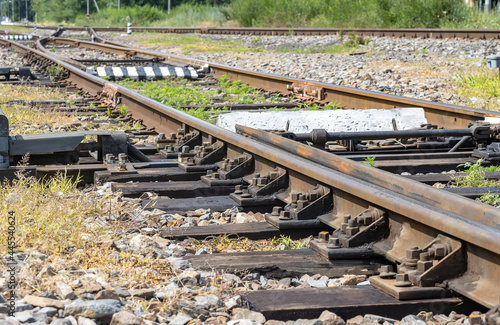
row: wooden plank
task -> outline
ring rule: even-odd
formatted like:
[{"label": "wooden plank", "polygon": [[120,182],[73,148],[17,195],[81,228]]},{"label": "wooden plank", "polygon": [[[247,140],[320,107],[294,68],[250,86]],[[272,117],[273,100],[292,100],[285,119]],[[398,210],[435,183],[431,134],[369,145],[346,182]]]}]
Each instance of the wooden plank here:
[{"label": "wooden plank", "polygon": [[266,239],[281,236],[279,235],[289,236],[294,239],[307,237],[311,235],[317,235],[321,231],[329,229],[327,225],[322,225],[318,228],[294,229],[280,230],[266,222],[256,222],[252,223],[232,224],[215,225],[183,228],[176,228],[172,227],[161,231],[160,235],[165,238],[176,239],[181,240],[187,238],[204,239],[208,237],[229,234],[238,234],[239,236],[251,239]]},{"label": "wooden plank", "polygon": [[416,314],[422,310],[432,311],[439,313],[447,314],[454,310],[460,313],[470,314],[472,306],[457,298],[447,298],[400,301],[370,286],[344,286],[346,287],[289,289],[285,290],[263,290],[242,292],[241,295],[247,299],[254,309],[264,314],[266,319],[283,320],[295,320],[301,318],[311,319],[316,318],[325,310],[329,310],[346,320],[358,315],[371,314],[398,319],[410,314]]},{"label": "wooden plank", "polygon": [[250,273],[257,272],[269,278],[300,277],[305,274],[319,274],[331,277],[339,277],[345,274],[357,274],[372,275],[376,273],[381,264],[382,259],[378,258],[370,259],[359,259],[339,260],[331,261],[321,256],[311,249],[302,249],[298,250],[288,250],[262,251],[231,253],[215,254],[192,256],[186,256],[185,259],[189,260],[194,268],[205,270],[217,269],[232,272]]},{"label": "wooden plank", "polygon": [[188,198],[212,196],[228,195],[233,192],[234,192],[235,186],[210,186],[200,181],[181,181],[177,182],[151,182],[123,183],[112,183],[112,190],[122,192],[124,196],[131,197],[138,197],[145,192],[154,192],[161,196],[167,196],[171,198]]}]

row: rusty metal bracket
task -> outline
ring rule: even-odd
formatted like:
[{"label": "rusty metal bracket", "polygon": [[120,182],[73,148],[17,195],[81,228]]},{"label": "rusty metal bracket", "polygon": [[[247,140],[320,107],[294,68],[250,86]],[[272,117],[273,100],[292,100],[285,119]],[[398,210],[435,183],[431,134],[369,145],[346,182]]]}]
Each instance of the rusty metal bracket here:
[{"label": "rusty metal bracket", "polygon": [[[171,133],[169,138],[175,142],[171,145],[166,145],[164,150],[159,151],[164,157],[169,158],[177,158],[180,153],[189,157],[189,151],[193,149],[198,145],[201,145],[201,133],[197,130],[193,130],[187,133],[186,133],[185,129],[178,129],[177,134]],[[195,156],[192,153],[190,156]]]},{"label": "rusty metal bracket", "polygon": [[129,162],[127,154],[121,153],[117,156],[118,160],[116,158],[113,154],[106,154],[104,162],[107,168],[107,170],[111,175],[118,174],[138,174],[137,170],[134,168],[133,164]]},{"label": "rusty metal bracket", "polygon": [[406,250],[406,257],[402,258],[403,263],[399,264],[397,269],[398,273],[394,276],[386,277],[385,276],[373,277],[370,280],[372,285],[393,296],[398,299],[411,299],[441,297],[446,294],[443,283],[459,276],[467,270],[466,255],[461,242],[452,238],[441,235],[437,237],[421,249],[417,247],[411,247]]},{"label": "rusty metal bracket", "polygon": [[187,172],[196,171],[214,170],[218,167],[215,163],[220,161],[224,158],[226,153],[225,146],[224,142],[217,140],[215,143],[205,142],[200,146],[194,146],[194,152],[188,155],[180,154],[178,158],[179,160],[179,167]]},{"label": "rusty metal bracket", "polygon": [[275,169],[264,175],[257,173],[249,175],[243,177],[243,180],[250,185],[246,188],[241,185],[236,186],[235,192],[230,194],[230,197],[234,200],[241,206],[270,205],[274,205],[280,202],[276,197],[276,193],[287,188],[288,186],[288,175],[286,170],[277,166]]},{"label": "rusty metal bracket", "polygon": [[352,219],[350,215],[344,215],[340,228],[333,233],[334,238],[336,235],[340,244],[344,247],[355,247],[363,245],[382,239],[388,235],[388,224],[385,211],[372,206],[370,207]]},{"label": "rusty metal bracket", "polygon": [[109,83],[106,83],[103,88],[103,89],[100,93],[101,100],[108,105],[114,108],[115,108],[120,104],[121,100],[121,95],[118,91],[118,89],[116,86]]},{"label": "rusty metal bracket", "polygon": [[316,185],[304,193],[297,192],[283,193],[276,194],[277,198],[284,202],[289,202],[280,213],[279,218],[282,220],[290,219],[297,220],[313,219],[331,210],[332,206],[331,189],[322,185]]},{"label": "rusty metal bracket", "polygon": [[312,102],[324,100],[325,98],[325,93],[324,88],[317,86],[307,82],[295,82],[290,85],[287,85],[287,90],[291,91],[295,96],[297,98]]},{"label": "rusty metal bracket", "polygon": [[235,185],[242,184],[243,180],[242,177],[247,174],[249,174],[253,171],[254,165],[254,161],[253,156],[247,153],[243,153],[235,158],[227,158],[220,162],[215,163],[220,168],[215,172],[211,170],[207,171],[207,175],[201,177],[201,181],[211,186],[231,185]]}]

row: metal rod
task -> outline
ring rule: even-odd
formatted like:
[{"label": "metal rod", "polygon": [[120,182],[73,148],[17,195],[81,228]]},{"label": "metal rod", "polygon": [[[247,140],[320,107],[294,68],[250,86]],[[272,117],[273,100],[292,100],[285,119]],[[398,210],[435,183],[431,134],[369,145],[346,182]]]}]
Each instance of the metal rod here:
[{"label": "metal rod", "polygon": [[467,140],[471,138],[470,136],[463,136],[459,142],[452,148],[447,152],[454,152],[460,148]]},{"label": "metal rod", "polygon": [[[473,134],[473,129],[441,129],[419,130],[408,130],[386,131],[371,131],[349,132],[326,132],[326,141],[345,140],[379,140],[393,138],[407,138],[430,137],[457,136],[469,136]],[[319,138],[315,136],[316,129],[310,132],[312,133],[301,133],[291,134],[290,138],[299,141],[305,141],[314,142]]]},{"label": "metal rod", "polygon": [[139,150],[134,146],[130,144],[127,144],[128,148],[129,154],[138,159],[139,161],[144,162],[151,162],[152,160],[145,155]]}]

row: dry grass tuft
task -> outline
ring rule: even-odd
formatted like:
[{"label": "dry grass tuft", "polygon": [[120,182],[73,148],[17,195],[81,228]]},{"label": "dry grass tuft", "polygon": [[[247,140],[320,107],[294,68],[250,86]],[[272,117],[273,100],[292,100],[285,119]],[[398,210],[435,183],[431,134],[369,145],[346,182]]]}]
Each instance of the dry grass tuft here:
[{"label": "dry grass tuft", "polygon": [[[106,213],[103,202],[104,198],[98,197],[95,191],[78,191],[77,182],[60,175],[45,181],[40,181],[32,177],[26,177],[19,173],[17,179],[3,185],[0,189],[0,215],[4,216],[0,223],[0,233],[7,233],[8,224],[7,217],[9,211],[14,211],[16,218],[16,227],[14,235],[16,242],[16,248],[20,250],[32,249],[49,255],[63,252],[70,248],[84,247],[106,229],[107,225],[99,220]],[[5,235],[0,240],[3,255],[7,247]]]}]

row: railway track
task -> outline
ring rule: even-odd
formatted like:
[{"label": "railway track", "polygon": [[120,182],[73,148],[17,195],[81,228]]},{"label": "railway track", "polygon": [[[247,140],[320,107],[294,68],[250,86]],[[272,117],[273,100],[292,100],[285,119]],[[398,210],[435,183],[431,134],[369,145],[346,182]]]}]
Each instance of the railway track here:
[{"label": "railway track", "polygon": [[[183,67],[192,66],[216,77],[226,75],[231,79],[283,94],[299,93],[307,99],[321,102],[340,101],[348,108],[367,108],[422,107],[430,124],[451,129],[448,134],[442,129],[414,131],[410,138],[467,137],[456,149],[459,138],[442,145],[441,158],[457,159],[453,152],[458,149],[463,158],[470,158],[471,151],[483,149],[495,142],[496,126],[482,123],[468,129],[468,124],[497,113],[376,93],[331,85],[267,75],[172,55],[123,47],[118,44],[106,44],[57,38],[38,40],[36,50],[8,41],[0,42],[23,53],[33,67],[58,66],[57,78],[81,88],[110,106],[126,105],[132,117],[150,128],[138,134],[171,134],[161,139],[166,146],[159,158],[152,155],[157,148],[129,146],[122,135],[102,134],[97,144],[80,146],[78,153],[97,151],[93,163],[59,166],[34,166],[31,171],[38,176],[55,174],[63,169],[70,175],[81,174],[86,182],[115,182],[111,187],[131,196],[139,196],[144,192],[157,192],[161,197],[154,199],[155,208],[172,213],[185,211],[195,206],[221,212],[236,205],[241,210],[261,213],[265,219],[257,223],[162,229],[161,237],[174,239],[195,238],[234,233],[253,238],[265,238],[283,234],[298,237],[320,234],[310,243],[312,250],[284,254],[261,253],[192,257],[187,258],[195,267],[249,270],[249,261],[260,270],[302,273],[311,268],[331,276],[346,273],[370,275],[371,286],[337,288],[251,291],[243,295],[250,304],[269,319],[296,319],[302,317],[316,317],[326,308],[345,318],[372,312],[395,318],[424,309],[438,313],[460,308],[468,313],[478,305],[493,309],[499,302],[500,247],[499,210],[493,207],[378,169],[324,151],[327,142],[378,139],[375,135],[358,135],[358,139],[318,131],[312,135],[280,133],[288,138],[246,127],[237,127],[242,136],[222,129],[143,96],[126,88],[84,72],[82,63],[53,55],[46,46],[78,46],[131,58],[153,59]],[[357,145],[337,142],[344,156]],[[399,148],[386,149],[388,155],[397,156]],[[360,150],[358,160],[374,154]],[[292,141],[292,139],[314,143],[318,148]],[[380,138],[405,138],[399,135],[380,135]],[[488,321],[494,322],[497,316],[493,310]],[[141,203],[146,207],[153,200],[145,200]],[[121,149],[129,154],[130,161],[122,154]],[[94,34],[94,41],[105,42]],[[10,167],[3,172],[9,173],[16,168]]]},{"label": "railway track", "polygon": [[[500,38],[500,34],[498,30],[490,29],[434,29],[430,28],[408,29],[367,29],[345,28],[264,28],[210,27],[201,28],[191,27],[133,27],[132,32],[176,33],[184,34],[191,33],[214,34],[237,35],[264,35],[279,36],[302,35],[336,35],[340,33],[348,34],[353,33],[359,36],[403,37],[404,38],[434,38],[438,39],[451,38],[478,39],[496,39]],[[127,32],[127,28],[123,27],[94,27],[95,32]],[[63,27],[67,30],[72,31],[84,31],[86,27]],[[51,26],[38,26],[39,29],[46,29],[53,30],[59,28]]]}]

